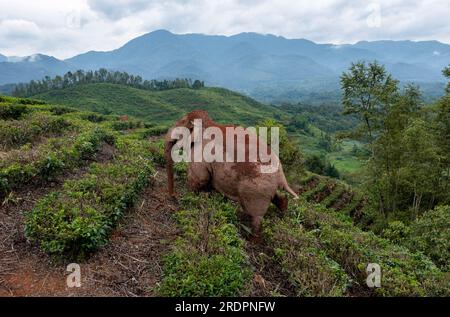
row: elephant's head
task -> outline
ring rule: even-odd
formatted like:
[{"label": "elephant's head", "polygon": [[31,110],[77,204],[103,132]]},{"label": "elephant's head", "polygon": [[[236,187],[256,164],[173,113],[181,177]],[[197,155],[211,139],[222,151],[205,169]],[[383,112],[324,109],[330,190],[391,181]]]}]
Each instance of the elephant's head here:
[{"label": "elephant's head", "polygon": [[201,119],[204,126],[210,126],[211,124],[215,124],[211,119],[206,111],[197,110],[189,113],[175,123],[174,126],[169,129],[165,137],[165,155],[167,167],[168,183],[168,191],[170,196],[174,196],[174,177],[173,168],[172,149],[178,140],[172,138],[172,133],[175,128],[180,127],[184,127],[188,129],[192,135],[194,128],[194,120]]}]

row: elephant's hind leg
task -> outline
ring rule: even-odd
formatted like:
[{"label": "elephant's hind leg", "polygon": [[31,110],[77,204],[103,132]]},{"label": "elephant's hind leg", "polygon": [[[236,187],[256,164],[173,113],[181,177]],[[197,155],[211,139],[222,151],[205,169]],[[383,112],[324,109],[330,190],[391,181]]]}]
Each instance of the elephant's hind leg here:
[{"label": "elephant's hind leg", "polygon": [[272,200],[272,203],[283,213],[285,213],[287,211],[288,205],[288,198],[284,195],[277,192]]}]

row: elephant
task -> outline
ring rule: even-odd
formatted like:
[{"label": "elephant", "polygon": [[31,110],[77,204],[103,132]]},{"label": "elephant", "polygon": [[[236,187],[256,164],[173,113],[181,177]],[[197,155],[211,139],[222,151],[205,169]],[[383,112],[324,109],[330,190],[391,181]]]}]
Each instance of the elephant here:
[{"label": "elephant", "polygon": [[[234,149],[228,150],[225,140],[222,150],[219,146],[219,151],[223,151],[225,155],[230,155],[235,159],[231,161],[208,161],[204,160],[198,161],[193,161],[193,144],[198,141],[203,150],[207,142],[215,142],[215,138],[208,139],[204,138],[191,141],[189,147],[191,161],[188,163],[187,180],[189,190],[198,191],[209,188],[214,189],[230,199],[239,203],[245,213],[251,217],[251,221],[253,238],[259,239],[262,219],[266,213],[271,202],[275,204],[281,212],[286,212],[288,201],[286,195],[279,193],[278,190],[285,190],[297,200],[297,195],[290,187],[283,172],[278,156],[272,152],[266,141],[257,136],[253,135],[257,140],[258,146],[265,145],[272,164],[278,167],[274,172],[262,173],[261,166],[267,166],[267,162],[262,162],[259,158],[255,161],[249,161],[249,136],[243,138],[233,135]],[[196,110],[189,113],[175,123],[173,127],[169,129],[165,137],[165,156],[167,164],[168,186],[168,192],[170,196],[174,197],[174,183],[173,166],[174,162],[172,156],[173,148],[178,139],[174,139],[172,133],[175,128],[182,127],[193,135],[196,120],[202,120],[202,132],[209,127],[217,128],[225,134],[228,128],[239,128],[234,125],[224,125],[218,124],[211,119],[206,111]],[[245,161],[235,161],[237,153],[226,153],[232,151],[236,152],[240,144],[245,150]]]}]

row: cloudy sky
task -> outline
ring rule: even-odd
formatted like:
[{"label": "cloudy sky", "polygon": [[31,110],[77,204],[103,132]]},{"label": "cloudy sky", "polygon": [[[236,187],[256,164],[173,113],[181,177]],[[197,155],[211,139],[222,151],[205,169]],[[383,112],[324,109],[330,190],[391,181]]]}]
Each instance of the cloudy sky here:
[{"label": "cloudy sky", "polygon": [[175,33],[197,33],[230,35],[242,32],[270,33],[290,38],[305,38],[321,43],[351,43],[361,40],[391,39],[434,40],[450,43],[450,2],[446,0],[356,0],[352,1],[338,0],[316,0],[312,1],[292,0],[113,0],[32,0],[0,0],[0,53],[4,55],[30,55],[38,52],[64,58],[90,50],[110,50],[118,47],[135,37],[157,29],[166,29]]}]

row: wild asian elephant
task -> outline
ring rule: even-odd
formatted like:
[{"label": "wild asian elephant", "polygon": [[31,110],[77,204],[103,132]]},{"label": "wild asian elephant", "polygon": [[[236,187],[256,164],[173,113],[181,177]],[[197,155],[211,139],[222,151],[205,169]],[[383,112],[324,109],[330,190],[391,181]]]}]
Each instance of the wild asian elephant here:
[{"label": "wild asian elephant", "polygon": [[[272,201],[281,211],[286,211],[288,202],[286,195],[280,194],[278,189],[284,189],[296,199],[298,198],[297,194],[290,188],[283,172],[281,164],[277,155],[273,153],[265,140],[251,133],[245,137],[244,129],[231,125],[224,125],[218,124],[211,119],[206,111],[197,110],[189,113],[179,120],[175,124],[167,133],[165,139],[165,155],[167,163],[168,185],[169,195],[174,196],[173,153],[178,150],[173,146],[179,141],[173,138],[174,128],[182,128],[190,134],[188,149],[191,160],[188,164],[187,178],[188,188],[196,192],[207,187],[213,188],[241,205],[245,213],[251,216],[253,235],[259,238],[261,221]],[[208,143],[216,146],[212,153],[223,151],[224,161],[208,161],[202,157],[200,161],[194,161],[195,147],[196,142],[203,151]],[[252,146],[250,140],[253,136],[256,140],[257,147],[265,146],[271,162],[269,164],[266,159],[263,163],[259,157],[255,160],[250,160]],[[201,137],[195,136],[195,124],[201,120],[201,127],[197,126],[197,130],[204,132],[209,128],[215,128],[216,132],[222,132],[224,136],[221,141],[214,133],[214,138],[203,135]],[[238,149],[245,149],[245,161],[237,161]],[[230,139],[226,137],[227,128],[234,131]],[[227,146],[227,142],[233,141],[234,146],[230,150]],[[270,164],[276,167],[270,171]],[[227,157],[232,159],[226,161]]]}]

